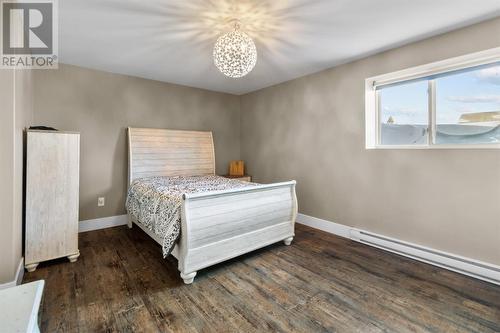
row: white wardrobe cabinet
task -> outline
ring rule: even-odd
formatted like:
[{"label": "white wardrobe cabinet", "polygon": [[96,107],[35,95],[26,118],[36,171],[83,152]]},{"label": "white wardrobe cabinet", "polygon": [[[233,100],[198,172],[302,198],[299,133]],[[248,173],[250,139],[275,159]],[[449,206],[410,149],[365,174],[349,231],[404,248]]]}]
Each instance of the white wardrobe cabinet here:
[{"label": "white wardrobe cabinet", "polygon": [[72,262],[76,261],[79,255],[78,244],[79,177],[79,167],[80,137],[79,133],[71,132],[27,130],[26,171],[26,217],[25,240],[25,267],[29,272],[34,271],[40,262],[62,257],[66,257]]}]

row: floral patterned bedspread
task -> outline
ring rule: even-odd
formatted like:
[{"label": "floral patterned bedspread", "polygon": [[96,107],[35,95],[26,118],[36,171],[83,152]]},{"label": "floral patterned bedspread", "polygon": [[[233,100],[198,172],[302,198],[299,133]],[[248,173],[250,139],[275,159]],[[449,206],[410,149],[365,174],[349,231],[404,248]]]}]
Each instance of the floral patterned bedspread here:
[{"label": "floral patterned bedspread", "polygon": [[181,214],[182,196],[186,193],[194,193],[216,191],[255,186],[256,184],[222,177],[214,175],[208,176],[186,176],[164,177],[150,177],[134,180],[130,186],[128,191],[126,203],[126,209],[133,219],[147,228],[162,239],[163,256],[166,257],[170,254],[180,236],[181,228]]}]

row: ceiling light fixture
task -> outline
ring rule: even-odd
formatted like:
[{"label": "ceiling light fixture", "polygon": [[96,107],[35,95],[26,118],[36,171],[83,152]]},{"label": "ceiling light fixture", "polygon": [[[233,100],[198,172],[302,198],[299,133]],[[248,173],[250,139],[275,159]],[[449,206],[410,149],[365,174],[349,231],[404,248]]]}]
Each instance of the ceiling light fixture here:
[{"label": "ceiling light fixture", "polygon": [[213,52],[214,63],[219,70],[225,75],[232,78],[239,78],[248,74],[255,66],[257,59],[257,52],[256,47],[252,39],[245,33],[239,30],[240,28],[240,22],[236,20],[234,24],[234,30],[219,37],[215,44]]}]

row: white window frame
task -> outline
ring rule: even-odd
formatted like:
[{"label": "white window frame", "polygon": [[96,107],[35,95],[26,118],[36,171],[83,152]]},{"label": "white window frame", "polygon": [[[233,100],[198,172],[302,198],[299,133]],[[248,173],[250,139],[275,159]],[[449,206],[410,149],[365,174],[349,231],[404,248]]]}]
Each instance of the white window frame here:
[{"label": "white window frame", "polygon": [[431,95],[429,99],[429,138],[427,144],[417,145],[384,145],[380,144],[380,101],[377,88],[385,85],[397,83],[468,68],[478,66],[485,65],[500,61],[500,47],[495,48],[427,64],[398,71],[365,79],[365,137],[366,149],[500,149],[500,143],[470,144],[433,144],[436,131],[436,124],[435,120],[436,114],[435,92],[434,85],[436,80],[429,80],[429,91]]}]

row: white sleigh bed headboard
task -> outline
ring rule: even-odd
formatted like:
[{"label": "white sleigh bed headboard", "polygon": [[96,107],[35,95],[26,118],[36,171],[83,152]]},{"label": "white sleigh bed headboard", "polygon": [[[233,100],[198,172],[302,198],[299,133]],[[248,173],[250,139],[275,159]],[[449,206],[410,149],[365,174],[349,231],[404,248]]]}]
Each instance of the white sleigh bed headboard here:
[{"label": "white sleigh bed headboard", "polygon": [[155,176],[178,176],[211,175],[215,174],[215,158],[212,132],[159,129],[141,128],[130,128],[129,126],[128,131],[129,184],[135,179],[144,177]]}]

